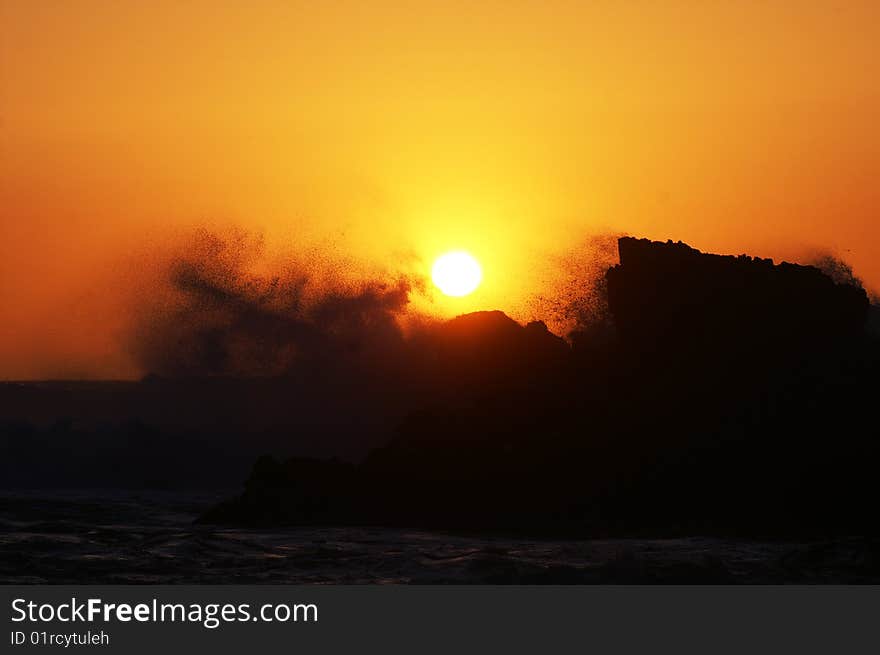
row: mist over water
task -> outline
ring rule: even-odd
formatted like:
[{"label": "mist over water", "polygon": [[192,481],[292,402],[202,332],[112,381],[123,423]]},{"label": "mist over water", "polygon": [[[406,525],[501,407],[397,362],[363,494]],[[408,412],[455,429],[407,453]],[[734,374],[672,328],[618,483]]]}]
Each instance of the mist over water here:
[{"label": "mist over water", "polygon": [[[303,254],[293,253],[269,262],[264,241],[257,235],[235,230],[227,232],[202,230],[193,234],[184,248],[162,260],[154,294],[134,301],[126,348],[143,375],[178,376],[271,376],[324,367],[371,368],[388,372],[406,367],[447,319],[438,305],[443,299],[424,273],[410,269],[378,272],[356,264],[342,264],[316,249]],[[559,336],[608,322],[603,273],[616,261],[616,235],[588,237],[569,252],[547,258],[545,271],[536,274],[542,289],[527,295],[518,312],[491,306],[482,309],[503,309],[520,321],[541,320]]]},{"label": "mist over water", "polygon": [[255,270],[262,252],[261,241],[240,233],[229,237],[200,231],[184,253],[169,260],[161,283],[166,284],[163,303],[153,303],[148,299],[139,307],[129,348],[143,372],[166,376],[258,376],[287,374],[297,364],[306,367],[342,356],[378,363],[394,351],[401,350],[404,339],[401,317],[406,311],[411,293],[425,284],[402,275],[354,281],[336,269],[290,263],[280,270],[261,272]]},{"label": "mist over water", "polygon": [[[399,369],[445,319],[423,301],[437,299],[425,274],[411,270],[377,272],[351,262],[343,263],[316,249],[286,255],[268,262],[265,241],[258,235],[239,230],[216,231],[200,230],[193,233],[183,248],[163,260],[153,296],[137,298],[126,348],[142,373],[164,376],[269,376],[290,374],[293,370],[342,365],[390,370]],[[545,269],[537,275],[541,289],[528,295],[519,314],[506,308],[484,307],[505,310],[519,321],[541,320],[556,334],[570,339],[608,329],[611,319],[608,310],[605,272],[617,262],[617,234],[589,235],[568,250],[546,258]],[[850,265],[827,250],[806,252],[803,263],[814,265],[839,284],[863,287]]]}]

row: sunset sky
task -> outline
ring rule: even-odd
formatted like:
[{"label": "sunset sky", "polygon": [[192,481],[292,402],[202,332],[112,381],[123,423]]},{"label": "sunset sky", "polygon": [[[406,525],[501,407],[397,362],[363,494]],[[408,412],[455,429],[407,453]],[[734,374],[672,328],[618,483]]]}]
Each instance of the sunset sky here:
[{"label": "sunset sky", "polygon": [[196,227],[239,228],[265,235],[270,258],[311,251],[360,271],[428,275],[432,260],[447,250],[466,249],[482,263],[483,286],[460,300],[430,294],[416,300],[420,309],[442,315],[497,308],[523,319],[562,256],[591,235],[614,233],[685,241],[703,250],[804,260],[820,248],[844,257],[872,290],[880,288],[880,75],[880,4],[874,0],[563,2],[545,0],[384,2],[210,1],[2,0],[0,15],[0,378],[137,376],[123,344],[130,306],[138,294],[150,293],[150,262]]}]

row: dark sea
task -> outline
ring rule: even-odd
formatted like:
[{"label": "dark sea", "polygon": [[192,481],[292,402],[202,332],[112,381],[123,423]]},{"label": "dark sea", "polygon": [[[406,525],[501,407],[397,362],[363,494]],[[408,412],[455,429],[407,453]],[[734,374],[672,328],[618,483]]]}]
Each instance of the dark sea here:
[{"label": "dark sea", "polygon": [[877,540],[856,537],[830,540],[800,541],[739,540],[698,537],[669,539],[600,539],[578,540],[489,537],[403,529],[341,527],[264,530],[235,529],[193,524],[196,517],[210,505],[234,492],[51,491],[0,492],[0,584],[226,584],[249,583],[284,584],[599,584],[655,583],[697,584],[776,583],[880,583],[880,545]]}]

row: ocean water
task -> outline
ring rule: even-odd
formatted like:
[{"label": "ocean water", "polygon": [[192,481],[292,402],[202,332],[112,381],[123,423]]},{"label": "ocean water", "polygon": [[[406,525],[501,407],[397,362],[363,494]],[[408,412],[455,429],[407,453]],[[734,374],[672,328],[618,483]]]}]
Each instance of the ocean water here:
[{"label": "ocean water", "polygon": [[715,538],[559,540],[474,536],[416,530],[377,528],[319,528],[252,530],[196,525],[192,521],[208,506],[233,492],[189,493],[54,490],[0,492],[0,584],[170,584],[181,583],[204,584],[268,583],[279,584],[581,584],[678,583],[688,584],[785,583],[880,583],[880,542],[861,537],[803,542],[719,539]]}]

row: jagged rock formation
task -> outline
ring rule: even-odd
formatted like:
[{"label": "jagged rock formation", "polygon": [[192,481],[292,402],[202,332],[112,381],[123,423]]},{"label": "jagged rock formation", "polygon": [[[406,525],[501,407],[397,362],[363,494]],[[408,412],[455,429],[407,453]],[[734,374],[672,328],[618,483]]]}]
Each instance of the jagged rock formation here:
[{"label": "jagged rock formation", "polygon": [[619,335],[629,348],[639,352],[701,357],[708,355],[730,359],[756,359],[822,347],[833,341],[857,335],[864,330],[869,308],[867,293],[859,287],[836,283],[817,268],[786,263],[776,265],[769,259],[704,254],[680,242],[653,242],[645,239],[623,238],[619,240],[620,263],[607,272],[608,303]]}]

